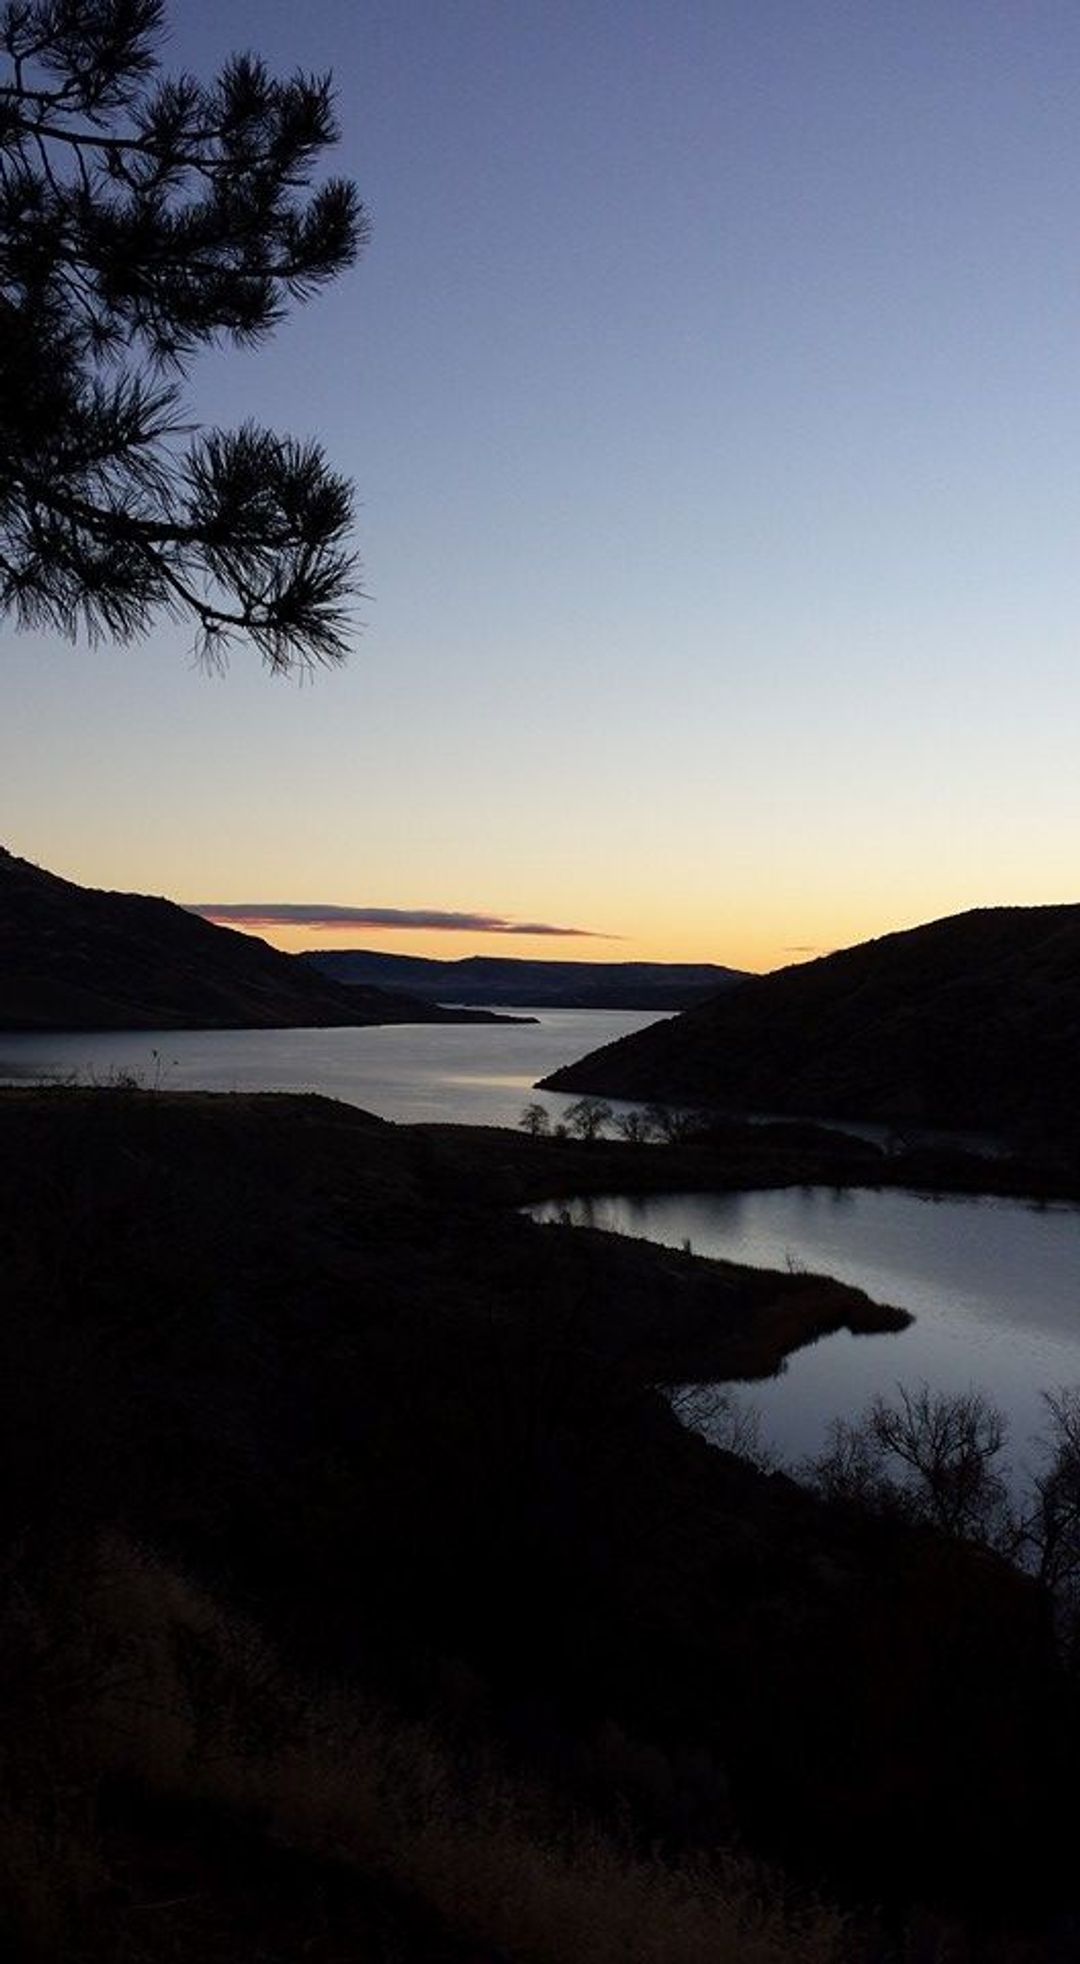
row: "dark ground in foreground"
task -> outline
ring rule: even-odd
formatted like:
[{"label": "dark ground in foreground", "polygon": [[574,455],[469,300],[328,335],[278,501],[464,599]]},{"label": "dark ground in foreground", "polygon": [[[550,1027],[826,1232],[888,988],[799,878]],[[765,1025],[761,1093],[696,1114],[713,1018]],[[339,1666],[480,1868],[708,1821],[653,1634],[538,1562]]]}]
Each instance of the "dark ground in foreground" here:
[{"label": "dark ground in foreground", "polygon": [[[707,1183],[700,1148],[587,1147],[458,1128],[399,1128],[324,1099],[76,1092],[0,1093],[0,1271],[5,1276],[3,1522],[6,1908],[17,1950],[64,1957],[299,1957],[429,1959],[915,1957],[913,1930],[963,1932],[961,1957],[1068,1957],[1075,1709],[1038,1591],[992,1556],[922,1531],[847,1515],[713,1447],[679,1425],[657,1385],[770,1371],[793,1345],[828,1329],[881,1327],[881,1312],[856,1292],[811,1276],[767,1275],[519,1218],[512,1207],[541,1193]],[[843,1941],[801,1894],[809,1886],[861,1909]],[[733,1880],[731,1850],[779,1864],[789,1880]],[[731,1925],[691,1928],[689,1899]],[[504,1863],[484,1896],[485,1850]],[[738,1177],[730,1139],[716,1182]]]}]

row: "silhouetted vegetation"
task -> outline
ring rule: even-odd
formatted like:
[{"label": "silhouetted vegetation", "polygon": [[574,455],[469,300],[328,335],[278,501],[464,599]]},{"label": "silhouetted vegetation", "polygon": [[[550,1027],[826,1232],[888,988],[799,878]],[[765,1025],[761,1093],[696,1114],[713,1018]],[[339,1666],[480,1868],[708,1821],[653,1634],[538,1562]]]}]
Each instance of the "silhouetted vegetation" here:
[{"label": "silhouetted vegetation", "polygon": [[520,1121],[521,1128],[533,1139],[550,1136],[551,1128],[550,1112],[545,1106],[537,1101],[533,1101],[524,1107]]},{"label": "silhouetted vegetation", "polygon": [[611,1108],[605,1101],[589,1097],[584,1097],[573,1102],[566,1108],[563,1119],[566,1130],[586,1144],[592,1144],[600,1135],[612,1116]]},{"label": "silhouetted vegetation", "polygon": [[[388,1964],[473,1964],[481,1956],[612,1964],[843,1964],[854,1955],[845,1918],[790,1890],[745,1857],[718,1852],[680,1860],[633,1848],[625,1835],[587,1819],[569,1820],[550,1787],[506,1770],[481,1742],[464,1757],[460,1710],[455,1732],[421,1723],[368,1693],[323,1684],[287,1668],[261,1631],[162,1560],[116,1535],[103,1535],[24,1588],[0,1638],[0,1659],[31,1699],[5,1714],[6,1771],[23,1787],[0,1813],[0,1904],[20,1955],[137,1960],[338,1957]],[[610,1765],[633,1770],[635,1745],[612,1729],[603,1746]],[[638,1748],[639,1772],[664,1777],[663,1759]],[[54,1642],[50,1656],[39,1641],[44,1627]]]},{"label": "silhouetted vegetation", "polygon": [[1047,1431],[1037,1443],[1038,1458],[1023,1484],[1003,1460],[1009,1432],[1005,1415],[982,1392],[934,1393],[925,1383],[914,1390],[901,1386],[893,1399],[878,1394],[860,1419],[834,1421],[826,1450],[801,1470],[824,1497],[896,1519],[924,1524],[950,1536],[970,1541],[1001,1555],[1034,1576],[1050,1593],[1063,1658],[1071,1670],[1080,1662],[1080,1387],[1065,1387],[1044,1393]]},{"label": "silhouetted vegetation", "polygon": [[973,1390],[960,1394],[935,1393],[925,1384],[915,1391],[901,1387],[894,1401],[877,1394],[862,1420],[835,1420],[827,1450],[810,1468],[816,1484],[831,1498],[849,1499],[931,1525],[944,1532],[1012,1552],[1018,1535],[1009,1505],[1009,1491],[997,1465],[1008,1433],[1004,1414],[984,1395]]},{"label": "silhouetted vegetation", "polygon": [[638,1145],[647,1143],[654,1135],[654,1129],[649,1115],[637,1109],[632,1109],[614,1116],[615,1127],[620,1136],[628,1143]]},{"label": "silhouetted vegetation", "polygon": [[354,261],[368,225],[353,185],[333,178],[309,188],[336,133],[330,79],[298,75],[280,82],[252,55],[235,56],[211,84],[157,72],[166,11],[161,0],[7,0],[0,22],[0,358],[3,368],[0,486],[0,606],[21,624],[128,639],[163,612],[194,622],[202,654],[217,661],[231,636],[248,637],[274,670],[344,658],[348,601],[355,588],[350,484],[329,468],[318,445],[254,426],[189,436],[192,423],[177,384],[198,351],[223,340],[246,346],[267,336],[291,302],[307,299]]}]

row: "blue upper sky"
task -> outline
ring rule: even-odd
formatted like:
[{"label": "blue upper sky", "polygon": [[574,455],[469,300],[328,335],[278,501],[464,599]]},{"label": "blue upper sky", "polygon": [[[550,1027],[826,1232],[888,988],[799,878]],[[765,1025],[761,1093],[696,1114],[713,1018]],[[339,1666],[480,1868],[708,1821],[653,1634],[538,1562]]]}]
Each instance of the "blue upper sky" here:
[{"label": "blue upper sky", "polygon": [[[206,421],[259,420],[320,439],[357,484],[367,600],[351,665],[302,689],[272,680],[242,651],[223,681],[192,670],[183,633],[167,625],[143,647],[86,650],[7,632],[2,837],[17,850],[88,883],[165,891],[178,899],[437,910],[570,925],[613,937],[592,954],[712,959],[759,967],[981,903],[1076,899],[1080,800],[1080,510],[1080,11],[1048,0],[955,0],[868,7],[863,0],[397,0],[314,0],[306,7],[184,0],[164,60],[208,75],[232,49],[254,47],[274,69],[333,69],[344,136],[331,166],[357,179],[375,227],[365,260],[256,353],[211,355],[193,368],[190,397]],[[379,945],[452,954],[496,948],[482,933],[391,930]]]}]

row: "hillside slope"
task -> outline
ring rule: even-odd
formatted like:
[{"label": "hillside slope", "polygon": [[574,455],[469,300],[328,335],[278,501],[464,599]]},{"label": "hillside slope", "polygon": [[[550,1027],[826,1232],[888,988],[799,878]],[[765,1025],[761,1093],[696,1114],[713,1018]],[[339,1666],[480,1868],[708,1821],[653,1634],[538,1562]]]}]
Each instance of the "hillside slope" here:
[{"label": "hillside slope", "polygon": [[[657,1850],[665,1863],[731,1842],[860,1900],[975,1901],[984,1923],[1010,1890],[1024,1907],[1074,1889],[1075,1809],[1075,1726],[1038,1590],[981,1551],[892,1521],[864,1520],[709,1446],[653,1387],[772,1370],[788,1349],[825,1328],[897,1327],[856,1291],[811,1275],[741,1269],[621,1237],[535,1224],[515,1211],[520,1185],[569,1177],[670,1150],[398,1127],[317,1097],[0,1090],[1,1373],[0,1700],[5,1756],[0,1891],[40,1848],[40,1899],[83,1912],[54,1951],[5,1950],[75,1964],[345,1958],[415,1964],[413,1949],[321,1940],[209,1940],[199,1920],[150,1948],[157,1917],[227,1894],[236,1851],[264,1849],[269,1877],[308,1846],[338,1864],[359,1846],[385,1876],[387,1810],[406,1815],[398,1878],[417,1890],[418,1815],[446,1795],[430,1759],[410,1765],[389,1739],[374,1764],[345,1693],[428,1720],[444,1737],[472,1819],[491,1820],[492,1753],[543,1778],[551,1794],[549,1845],[565,1850],[573,1823],[613,1820],[626,1850]],[[522,1915],[525,1868],[497,1874],[501,1921],[466,1924],[471,1957],[534,1964],[775,1964],[755,1945],[604,1940],[604,1887],[594,1867],[586,1937],[557,1889],[542,1942]],[[99,1587],[84,1562],[104,1531],[221,1599],[228,1622],[215,1652],[213,1623],[156,1570],[160,1635],[144,1636],[130,1579]],[[109,1864],[90,1897],[63,1835],[84,1823]],[[321,1713],[298,1699],[251,1625],[325,1698]],[[213,1874],[191,1842],[212,1801],[222,1862]],[[453,1840],[459,1879],[491,1872],[475,1837]],[[115,1835],[123,1798],[146,1840],[133,1887],[130,1840]],[[104,1686],[125,1703],[99,1722],[84,1710]],[[430,1945],[422,1964],[458,1964],[458,1952]],[[131,1674],[140,1655],[153,1674],[145,1695]]]},{"label": "hillside slope", "polygon": [[466,1019],[465,1013],[450,1014],[411,998],[374,988],[346,990],[255,937],[210,924],[165,899],[82,888],[0,849],[0,1029],[9,1031],[345,1026]]},{"label": "hillside slope", "polygon": [[719,999],[599,1050],[544,1081],[549,1088],[696,1105],[994,1130],[1029,1125],[1057,1131],[1074,1126],[1080,1094],[1080,905],[979,909],[746,981]]}]

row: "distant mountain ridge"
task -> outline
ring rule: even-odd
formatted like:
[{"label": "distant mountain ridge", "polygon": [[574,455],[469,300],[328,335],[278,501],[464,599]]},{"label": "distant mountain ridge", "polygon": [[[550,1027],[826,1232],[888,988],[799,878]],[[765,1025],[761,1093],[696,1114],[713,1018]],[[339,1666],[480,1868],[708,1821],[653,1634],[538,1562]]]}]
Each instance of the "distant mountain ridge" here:
[{"label": "distant mountain ridge", "polygon": [[709,1107],[990,1130],[1014,1129],[1024,1125],[1076,1130],[1080,1111],[1080,904],[977,909],[756,978],[705,1005],[592,1053],[543,1081],[546,1088]]},{"label": "distant mountain ridge", "polygon": [[427,1002],[378,989],[345,989],[253,936],[213,925],[163,898],[82,888],[0,848],[0,1031],[24,1033],[69,1030],[366,1026],[385,1022],[473,1021],[466,1013],[440,1011]]},{"label": "distant mountain ridge", "polygon": [[366,950],[317,950],[307,951],[302,959],[340,984],[400,988],[431,1001],[514,1007],[545,1007],[678,1010],[702,1000],[743,979],[741,972],[713,964],[557,961],[486,957],[440,960]]}]

